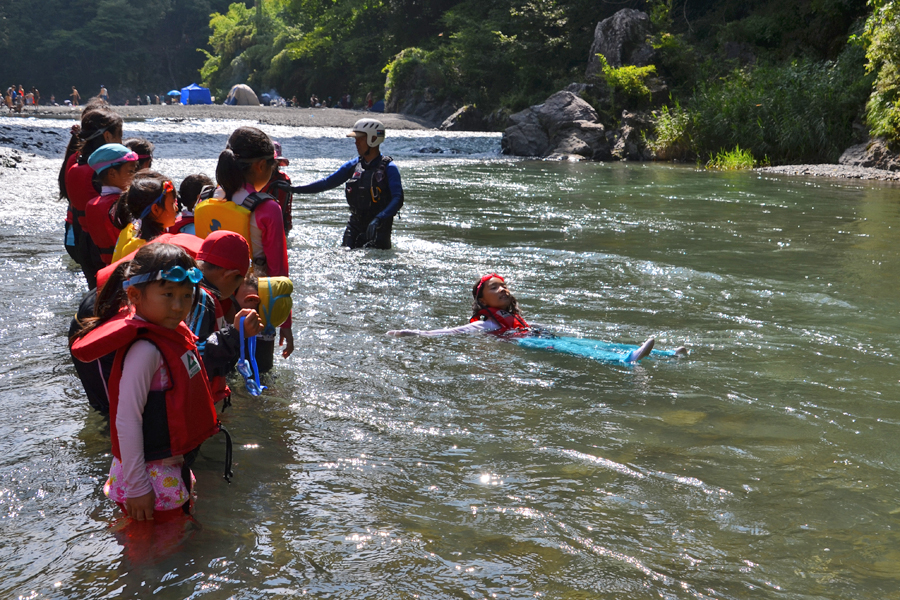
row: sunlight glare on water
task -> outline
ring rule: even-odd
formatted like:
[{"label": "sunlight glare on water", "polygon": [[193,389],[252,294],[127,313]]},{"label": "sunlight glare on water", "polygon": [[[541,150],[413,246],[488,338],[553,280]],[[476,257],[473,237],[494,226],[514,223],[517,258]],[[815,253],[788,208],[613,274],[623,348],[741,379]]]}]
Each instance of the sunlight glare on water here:
[{"label": "sunlight glare on water", "polygon": [[[195,468],[199,493],[195,526],[158,529],[145,540],[126,532],[101,488],[110,464],[108,425],[89,409],[66,350],[66,329],[86,286],[60,243],[65,207],[53,187],[61,156],[41,157],[24,169],[0,169],[0,351],[0,562],[0,597],[9,598],[383,598],[881,598],[896,594],[900,564],[900,485],[896,282],[900,217],[897,188],[887,184],[782,178],[752,173],[712,173],[675,165],[535,162],[500,157],[498,134],[390,132],[383,148],[401,168],[406,197],[390,251],[347,251],[338,247],[347,212],[342,190],[294,198],[294,228],[289,237],[296,352],[287,362],[278,358],[266,393],[254,399],[234,379],[235,403],[221,418],[235,438],[235,479],[229,486],[221,478],[224,443],[218,436],[205,443]],[[488,336],[390,338],[386,330],[462,325],[471,313],[471,286],[491,270],[507,276],[527,320],[562,335],[634,344],[655,335],[658,349],[688,346],[687,359],[650,358],[633,367],[516,346]],[[237,122],[126,123],[126,135],[144,135],[157,146],[155,168],[178,181],[192,172],[214,173],[216,157]],[[286,171],[297,184],[325,176],[353,155],[342,129],[265,127],[292,161]],[[68,123],[40,121],[37,126],[66,134]]]}]

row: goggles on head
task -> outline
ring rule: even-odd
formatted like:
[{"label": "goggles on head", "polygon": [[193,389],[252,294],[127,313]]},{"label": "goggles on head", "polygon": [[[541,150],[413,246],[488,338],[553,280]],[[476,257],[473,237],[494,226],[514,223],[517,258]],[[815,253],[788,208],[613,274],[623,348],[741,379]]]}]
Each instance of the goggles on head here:
[{"label": "goggles on head", "polygon": [[493,278],[498,278],[501,282],[505,282],[504,278],[496,273],[490,273],[482,277],[477,285],[473,294],[474,298],[478,298],[481,292],[483,285],[488,281]]},{"label": "goggles on head", "polygon": [[174,185],[171,181],[165,180],[162,185],[162,193],[151,203],[145,207],[138,218],[142,220],[151,212],[153,206],[163,201],[166,197],[168,193],[175,193]]},{"label": "goggles on head", "polygon": [[138,155],[132,151],[119,157],[92,165],[93,170],[98,173],[109,167],[115,166],[118,164],[128,162],[135,162],[139,160]]},{"label": "goggles on head", "polygon": [[198,268],[194,267],[187,269],[177,265],[166,270],[134,276],[123,282],[123,289],[127,289],[132,286],[138,284],[163,280],[178,283],[184,282],[186,280],[195,285],[199,283],[203,278],[203,274]]}]

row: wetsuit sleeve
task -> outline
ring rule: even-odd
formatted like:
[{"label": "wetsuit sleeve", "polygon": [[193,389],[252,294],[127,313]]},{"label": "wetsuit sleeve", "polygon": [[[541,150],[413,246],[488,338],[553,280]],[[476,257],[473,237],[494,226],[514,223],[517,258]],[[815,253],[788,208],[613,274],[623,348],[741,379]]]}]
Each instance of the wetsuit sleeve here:
[{"label": "wetsuit sleeve", "polygon": [[336,171],[327,177],[306,185],[298,186],[291,188],[295,193],[306,194],[314,194],[333,189],[345,183],[352,175],[359,160],[359,156],[345,163]]},{"label": "wetsuit sleeve", "polygon": [[399,337],[416,335],[419,336],[436,336],[475,333],[486,333],[498,330],[501,327],[496,323],[492,321],[477,321],[456,327],[432,330],[400,330],[388,331],[387,335]]},{"label": "wetsuit sleeve", "polygon": [[386,219],[394,217],[403,205],[402,183],[399,168],[391,161],[386,168],[386,173],[389,189],[391,193],[391,200],[384,210],[376,216],[380,219]]},{"label": "wetsuit sleeve", "polygon": [[144,410],[154,375],[161,364],[161,355],[154,344],[140,339],[130,347],[123,361],[116,418],[116,426],[127,495],[130,499],[152,492],[152,485],[145,469],[144,444],[142,427]]}]

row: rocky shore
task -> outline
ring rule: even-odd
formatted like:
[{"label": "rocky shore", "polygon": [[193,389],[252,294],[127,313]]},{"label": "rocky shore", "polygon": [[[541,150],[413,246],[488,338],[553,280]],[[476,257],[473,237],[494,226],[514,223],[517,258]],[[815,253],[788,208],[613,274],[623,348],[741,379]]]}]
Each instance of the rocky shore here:
[{"label": "rocky shore", "polygon": [[[127,120],[162,119],[180,119],[247,120],[267,124],[300,127],[350,127],[360,118],[375,118],[383,122],[387,128],[396,130],[431,129],[433,124],[423,119],[396,113],[373,113],[365,111],[328,108],[298,108],[251,106],[197,105],[115,106],[110,107]],[[0,117],[70,118],[80,121],[80,108],[63,106],[40,106],[33,109],[29,108],[22,114],[0,112]]]},{"label": "rocky shore", "polygon": [[881,169],[840,164],[816,164],[812,165],[787,165],[755,169],[761,173],[765,173],[800,176],[808,176],[887,181],[900,181],[900,173]]}]

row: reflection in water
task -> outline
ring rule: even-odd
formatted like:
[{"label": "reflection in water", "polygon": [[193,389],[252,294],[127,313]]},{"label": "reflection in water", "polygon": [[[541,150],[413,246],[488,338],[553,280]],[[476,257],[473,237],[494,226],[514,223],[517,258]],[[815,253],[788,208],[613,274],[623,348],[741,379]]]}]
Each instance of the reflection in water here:
[{"label": "reflection in water", "polygon": [[[53,194],[58,159],[39,160],[34,168],[0,171],[0,282],[0,434],[0,558],[5,566],[0,596],[41,598],[188,597],[452,598],[471,597],[745,598],[752,595],[843,598],[888,597],[896,589],[898,496],[897,301],[891,284],[899,265],[895,236],[900,223],[891,185],[703,172],[665,165],[544,163],[499,159],[496,135],[397,133],[384,147],[402,167],[407,198],[390,251],[349,252],[337,247],[347,213],[340,190],[295,201],[289,254],[294,281],[295,355],[278,365],[264,395],[254,399],[241,390],[222,419],[235,438],[235,480],[221,481],[222,439],[208,440],[197,463],[197,524],[160,552],[123,546],[115,511],[99,490],[109,465],[108,426],[89,410],[68,361],[64,333],[84,286],[59,244],[64,207]],[[495,270],[509,277],[529,322],[563,335],[634,344],[654,335],[660,348],[688,345],[688,360],[649,359],[634,368],[523,348],[485,336],[390,339],[385,330],[456,325],[469,315],[471,283],[482,273]],[[157,144],[158,169],[178,180],[193,171],[213,172],[216,155],[235,123],[169,123],[127,124]],[[325,176],[352,154],[342,131],[270,128],[292,160],[288,172],[297,183]],[[422,146],[446,148],[446,154],[420,154]]]}]

